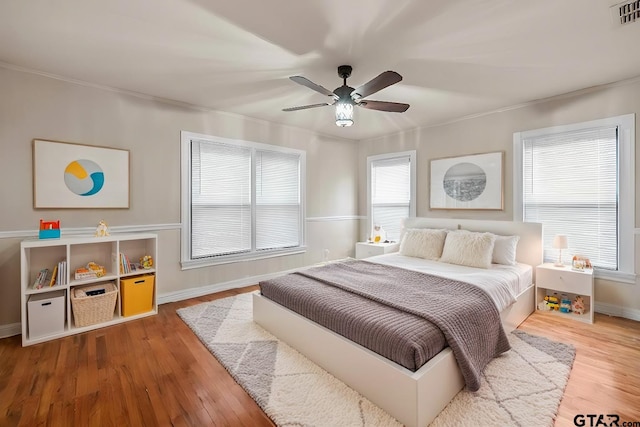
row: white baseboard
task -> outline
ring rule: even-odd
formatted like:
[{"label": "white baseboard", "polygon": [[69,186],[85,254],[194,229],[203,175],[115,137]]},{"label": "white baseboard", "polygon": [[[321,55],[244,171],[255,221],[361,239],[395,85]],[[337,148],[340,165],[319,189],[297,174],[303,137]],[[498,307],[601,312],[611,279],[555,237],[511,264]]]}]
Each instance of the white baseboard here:
[{"label": "white baseboard", "polygon": [[174,292],[164,293],[157,296],[158,304],[162,304],[179,301],[202,296],[231,289],[240,288],[258,284],[260,281],[267,280],[296,271],[299,271],[305,267],[293,269],[288,271],[284,271],[257,276],[248,277],[231,281],[192,288]]},{"label": "white baseboard", "polygon": [[3,338],[12,337],[10,336],[20,335],[22,332],[20,323],[12,323],[14,324],[0,325],[0,339]]},{"label": "white baseboard", "polygon": [[620,317],[638,321],[640,321],[640,310],[631,308],[617,306],[612,304],[605,303],[601,303],[595,302],[595,312],[612,316]]}]

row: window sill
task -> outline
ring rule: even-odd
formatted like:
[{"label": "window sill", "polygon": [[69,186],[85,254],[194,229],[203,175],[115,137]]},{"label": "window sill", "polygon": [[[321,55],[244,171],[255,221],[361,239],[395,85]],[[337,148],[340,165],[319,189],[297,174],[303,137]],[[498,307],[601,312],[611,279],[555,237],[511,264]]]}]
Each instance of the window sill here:
[{"label": "window sill", "polygon": [[221,257],[215,257],[193,260],[181,260],[181,270],[185,270],[199,268],[214,266],[218,265],[260,260],[271,258],[305,253],[307,248],[304,246],[300,246],[294,248],[279,250],[260,252],[253,252],[249,254],[240,254]]},{"label": "window sill", "polygon": [[613,271],[594,269],[595,279],[599,279],[616,282],[630,284],[636,284],[636,274],[617,271]]}]

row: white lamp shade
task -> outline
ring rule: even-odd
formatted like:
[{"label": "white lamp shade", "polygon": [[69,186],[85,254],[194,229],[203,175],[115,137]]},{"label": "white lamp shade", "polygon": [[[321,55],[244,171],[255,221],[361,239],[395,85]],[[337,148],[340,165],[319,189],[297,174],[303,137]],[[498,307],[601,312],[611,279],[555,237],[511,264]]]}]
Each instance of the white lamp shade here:
[{"label": "white lamp shade", "polygon": [[567,249],[568,247],[568,240],[566,235],[559,234],[555,236],[552,244],[553,248],[558,249]]},{"label": "white lamp shade", "polygon": [[353,125],[353,108],[354,108],[353,104],[345,102],[338,102],[335,109],[336,123],[337,126],[344,127]]}]

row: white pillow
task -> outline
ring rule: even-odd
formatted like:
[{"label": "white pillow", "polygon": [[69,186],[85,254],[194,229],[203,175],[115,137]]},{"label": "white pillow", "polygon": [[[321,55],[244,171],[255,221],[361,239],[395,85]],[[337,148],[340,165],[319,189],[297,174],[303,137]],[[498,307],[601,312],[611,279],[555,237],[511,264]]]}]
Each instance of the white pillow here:
[{"label": "white pillow", "polygon": [[489,268],[491,264],[495,240],[495,236],[491,233],[483,233],[471,232],[464,230],[456,230],[447,234],[440,262],[483,268]]},{"label": "white pillow", "polygon": [[495,243],[493,251],[492,262],[496,264],[511,265],[516,265],[516,252],[517,244],[519,240],[519,236],[505,236],[495,235]]},{"label": "white pillow", "polygon": [[431,260],[436,260],[441,256],[447,232],[446,230],[432,229],[407,229],[405,232],[401,242],[399,251],[401,255],[421,258]]}]

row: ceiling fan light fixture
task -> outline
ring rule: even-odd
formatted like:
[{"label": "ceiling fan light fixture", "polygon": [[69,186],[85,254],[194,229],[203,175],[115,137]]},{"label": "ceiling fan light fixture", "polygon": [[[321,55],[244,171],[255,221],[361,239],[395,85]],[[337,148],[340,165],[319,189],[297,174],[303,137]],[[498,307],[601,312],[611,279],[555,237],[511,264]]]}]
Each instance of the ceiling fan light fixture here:
[{"label": "ceiling fan light fixture", "polygon": [[353,125],[353,112],[354,108],[353,104],[348,102],[341,101],[336,104],[335,114],[336,118],[336,125],[340,127],[347,127]]},{"label": "ceiling fan light fixture", "polygon": [[373,110],[403,113],[409,108],[409,104],[381,101],[366,100],[364,98],[377,92],[402,80],[402,76],[393,71],[386,71],[364,84],[355,89],[347,85],[347,78],[351,75],[352,67],[348,65],[340,65],[338,69],[338,74],[343,80],[343,85],[337,88],[333,92],[301,76],[291,76],[290,79],[296,83],[306,87],[331,98],[331,102],[326,102],[287,108],[282,111],[295,111],[331,105],[335,105],[335,122],[338,127],[348,127],[354,125],[353,116],[355,105],[366,109]]}]

